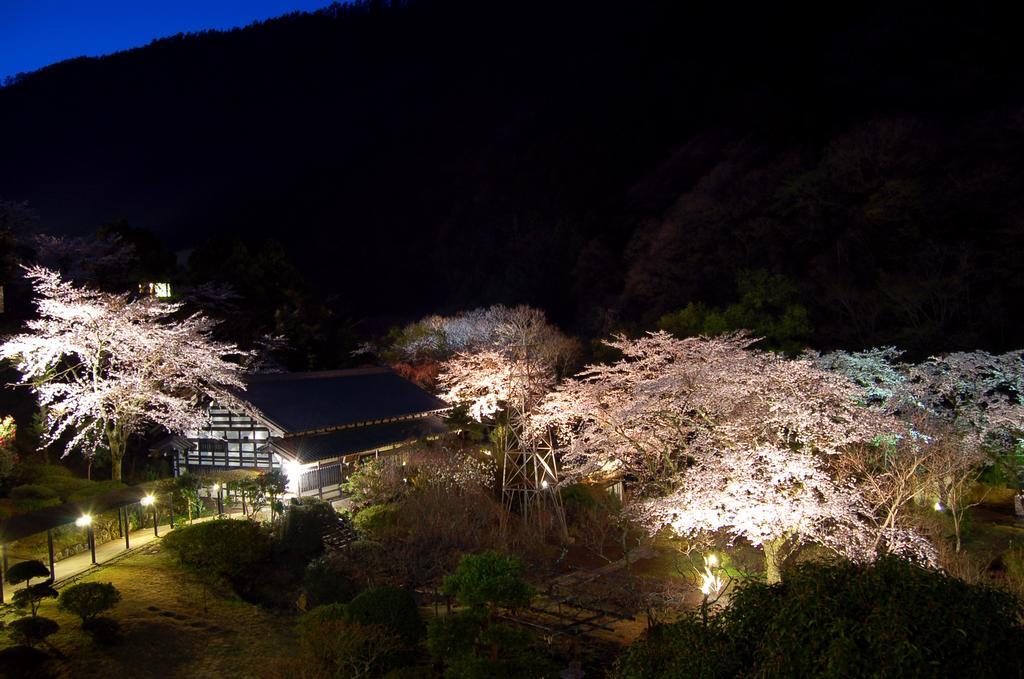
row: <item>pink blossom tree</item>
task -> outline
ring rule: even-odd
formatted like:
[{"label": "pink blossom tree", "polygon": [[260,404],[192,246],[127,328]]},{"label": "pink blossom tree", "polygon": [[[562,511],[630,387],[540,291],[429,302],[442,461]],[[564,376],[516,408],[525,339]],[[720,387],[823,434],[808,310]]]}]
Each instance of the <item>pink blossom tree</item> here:
[{"label": "pink blossom tree", "polygon": [[701,458],[687,471],[677,489],[667,495],[642,501],[636,511],[642,522],[653,532],[668,526],[676,535],[687,538],[724,531],[733,538],[741,538],[764,551],[767,582],[772,583],[781,581],[781,565],[790,551],[800,543],[810,541],[829,546],[850,558],[865,558],[866,529],[859,514],[861,499],[852,484],[836,482],[815,455],[769,445],[756,447],[732,447]]},{"label": "pink blossom tree", "polygon": [[[774,579],[789,547],[807,541],[828,545],[851,556],[871,553],[871,523],[865,520],[866,505],[849,478],[837,472],[836,461],[852,446],[869,444],[876,435],[897,430],[897,423],[882,413],[862,406],[862,391],[846,377],[821,369],[808,360],[793,360],[750,349],[751,339],[738,335],[678,340],[661,331],[635,339],[618,337],[608,343],[624,356],[615,364],[588,366],[577,379],[563,384],[539,406],[532,426],[557,428],[566,444],[563,460],[570,474],[583,475],[615,467],[635,480],[636,508],[650,531],[668,527],[681,535],[722,530],[764,548],[769,577]],[[881,529],[885,545],[906,543],[897,530]]]},{"label": "pink blossom tree", "polygon": [[237,366],[224,357],[241,354],[234,345],[216,342],[209,337],[212,322],[200,315],[176,318],[180,306],[145,297],[139,299],[79,287],[63,280],[55,271],[35,266],[26,270],[36,292],[38,317],[28,322],[28,331],[10,338],[0,346],[0,356],[12,360],[21,374],[21,383],[31,386],[46,413],[46,444],[68,436],[66,451],[79,450],[90,457],[103,442],[110,451],[113,479],[120,479],[122,462],[129,437],[153,422],[175,432],[200,427],[206,416],[202,399],[212,395],[222,402],[234,402],[228,388],[244,389]]}]

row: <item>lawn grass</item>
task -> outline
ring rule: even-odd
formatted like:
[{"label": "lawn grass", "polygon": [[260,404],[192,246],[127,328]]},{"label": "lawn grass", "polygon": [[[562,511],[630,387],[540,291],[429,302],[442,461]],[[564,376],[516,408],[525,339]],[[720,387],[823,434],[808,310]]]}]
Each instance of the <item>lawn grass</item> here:
[{"label": "lawn grass", "polygon": [[[195,575],[183,569],[157,545],[148,545],[139,551],[83,577],[81,581],[112,582],[122,594],[122,601],[107,615],[121,623],[122,641],[110,647],[96,646],[80,628],[79,618],[59,611],[53,600],[43,603],[40,614],[58,621],[62,629],[48,641],[66,658],[50,661],[46,668],[56,677],[105,677],[111,679],[123,677],[272,677],[286,675],[289,657],[295,647],[292,616],[286,613],[270,613],[239,599],[228,591],[205,589]],[[9,639],[2,634],[0,647],[10,645]]]}]

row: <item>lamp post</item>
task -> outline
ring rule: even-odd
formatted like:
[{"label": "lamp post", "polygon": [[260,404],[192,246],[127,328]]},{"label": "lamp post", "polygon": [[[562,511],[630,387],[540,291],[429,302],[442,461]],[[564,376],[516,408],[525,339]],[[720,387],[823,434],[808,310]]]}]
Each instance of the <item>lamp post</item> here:
[{"label": "lamp post", "polygon": [[84,514],[75,520],[75,525],[79,527],[87,527],[87,541],[89,545],[91,554],[91,561],[94,566],[97,562],[96,559],[96,554],[94,533],[92,525],[92,517],[88,514]]},{"label": "lamp post", "polygon": [[152,495],[146,495],[140,500],[140,504],[144,507],[151,506],[153,515],[154,527],[154,536],[159,538],[158,527],[158,516],[155,501],[155,497]]}]

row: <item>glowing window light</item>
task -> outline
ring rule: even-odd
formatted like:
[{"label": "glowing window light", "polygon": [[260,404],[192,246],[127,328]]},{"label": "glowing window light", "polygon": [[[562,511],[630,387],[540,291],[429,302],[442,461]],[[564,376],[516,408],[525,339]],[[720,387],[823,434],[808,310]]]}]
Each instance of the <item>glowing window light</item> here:
[{"label": "glowing window light", "polygon": [[298,491],[300,475],[302,471],[302,466],[298,463],[294,461],[284,461],[282,465],[282,469],[288,480],[286,490],[290,493],[295,493]]},{"label": "glowing window light", "polygon": [[75,525],[78,527],[88,527],[92,522],[92,516],[88,514],[84,514],[75,520]]}]

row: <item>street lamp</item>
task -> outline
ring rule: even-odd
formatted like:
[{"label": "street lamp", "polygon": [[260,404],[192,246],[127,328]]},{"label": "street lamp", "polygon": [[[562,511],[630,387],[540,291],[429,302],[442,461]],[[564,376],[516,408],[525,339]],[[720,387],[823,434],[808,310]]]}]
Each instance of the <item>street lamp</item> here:
[{"label": "street lamp", "polygon": [[224,513],[223,510],[223,504],[222,491],[223,485],[220,483],[216,483],[213,488],[217,493],[218,517],[222,517]]},{"label": "street lamp", "polygon": [[140,504],[144,507],[152,507],[154,526],[154,536],[159,538],[158,527],[158,518],[157,509],[155,503],[155,497],[151,494],[147,494],[140,500]]},{"label": "street lamp", "polygon": [[83,514],[75,520],[75,525],[78,527],[85,527],[87,530],[87,541],[90,548],[92,564],[96,565],[96,560],[95,539],[92,524],[92,516],[89,514]]}]

